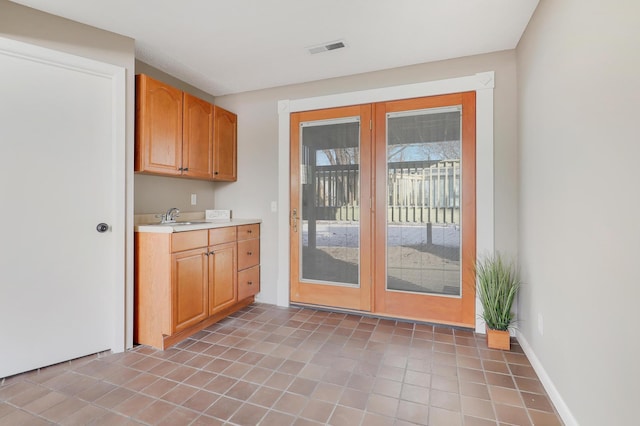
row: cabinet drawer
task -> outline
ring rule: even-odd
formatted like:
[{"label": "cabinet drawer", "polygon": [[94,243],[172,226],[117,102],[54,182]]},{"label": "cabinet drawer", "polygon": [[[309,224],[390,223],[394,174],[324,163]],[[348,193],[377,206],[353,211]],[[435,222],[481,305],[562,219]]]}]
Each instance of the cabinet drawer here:
[{"label": "cabinet drawer", "polygon": [[198,248],[206,247],[208,244],[207,230],[200,230],[198,231],[191,231],[176,233],[172,233],[171,244],[171,251],[176,252]]},{"label": "cabinet drawer", "polygon": [[238,272],[238,299],[239,301],[256,294],[260,291],[260,266],[254,266],[254,267]]},{"label": "cabinet drawer", "polygon": [[260,239],[251,239],[251,240],[238,241],[238,270],[240,271],[259,264],[260,262]]},{"label": "cabinet drawer", "polygon": [[209,245],[215,245],[227,243],[236,241],[236,226],[229,226],[231,227],[215,228],[209,230]]},{"label": "cabinet drawer", "polygon": [[240,242],[240,240],[244,240],[256,238],[260,238],[260,224],[252,224],[248,225],[244,225],[238,226],[238,233],[237,238]]}]

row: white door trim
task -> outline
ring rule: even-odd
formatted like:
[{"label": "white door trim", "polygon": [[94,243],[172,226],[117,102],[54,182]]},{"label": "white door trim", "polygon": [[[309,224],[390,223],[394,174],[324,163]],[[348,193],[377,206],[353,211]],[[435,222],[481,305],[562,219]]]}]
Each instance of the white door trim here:
[{"label": "white door trim", "polygon": [[[493,252],[494,248],[494,188],[493,139],[493,104],[494,72],[490,71],[463,77],[413,84],[331,95],[293,100],[282,100],[278,102],[279,126],[278,159],[278,194],[280,209],[278,220],[278,269],[276,302],[278,306],[289,306],[289,300],[289,214],[290,210],[289,195],[289,172],[290,114],[294,112],[413,98],[471,91],[476,91],[476,212],[477,230],[476,241],[478,253]],[[476,332],[484,332],[484,327],[480,318],[482,311],[481,304],[476,300]]]},{"label": "white door trim", "polygon": [[97,75],[111,80],[112,92],[112,130],[113,162],[116,166],[113,185],[116,189],[113,202],[115,215],[111,228],[114,234],[118,250],[113,267],[116,271],[115,276],[120,277],[117,283],[113,283],[112,300],[106,301],[110,306],[113,313],[113,330],[110,347],[113,352],[121,352],[125,350],[126,344],[126,334],[125,305],[132,302],[126,300],[126,277],[125,273],[126,255],[125,247],[126,231],[126,164],[126,69],[122,67],[7,38],[0,36],[0,50],[3,54],[56,67],[68,69],[93,75]]}]

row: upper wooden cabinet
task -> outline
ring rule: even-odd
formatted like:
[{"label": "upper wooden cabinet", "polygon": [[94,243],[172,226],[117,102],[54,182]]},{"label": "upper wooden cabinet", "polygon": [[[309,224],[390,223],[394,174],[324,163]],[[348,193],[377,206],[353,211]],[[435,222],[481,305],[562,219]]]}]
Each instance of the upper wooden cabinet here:
[{"label": "upper wooden cabinet", "polygon": [[173,176],[181,174],[182,163],[183,103],[183,95],[181,91],[144,75],[137,75],[136,80],[136,132],[135,171],[153,173]]},{"label": "upper wooden cabinet", "polygon": [[135,172],[220,181],[237,181],[237,116],[232,113],[154,79],[144,74],[136,75],[136,137]]},{"label": "upper wooden cabinet", "polygon": [[237,181],[237,115],[214,105],[214,180],[223,181]]},{"label": "upper wooden cabinet", "polygon": [[209,179],[213,177],[212,173],[213,169],[213,105],[187,93],[183,93],[183,111],[182,168],[182,175],[187,177]]}]

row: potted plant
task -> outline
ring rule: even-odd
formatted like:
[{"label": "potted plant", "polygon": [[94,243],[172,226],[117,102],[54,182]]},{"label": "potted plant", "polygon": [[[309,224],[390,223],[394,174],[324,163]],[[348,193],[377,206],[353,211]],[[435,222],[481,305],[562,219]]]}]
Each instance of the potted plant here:
[{"label": "potted plant", "polygon": [[510,350],[510,339],[509,328],[513,322],[512,305],[520,283],[517,270],[513,262],[507,261],[497,252],[495,255],[489,255],[479,259],[476,265],[477,291],[484,310],[482,315],[487,331],[487,342],[488,348]]}]

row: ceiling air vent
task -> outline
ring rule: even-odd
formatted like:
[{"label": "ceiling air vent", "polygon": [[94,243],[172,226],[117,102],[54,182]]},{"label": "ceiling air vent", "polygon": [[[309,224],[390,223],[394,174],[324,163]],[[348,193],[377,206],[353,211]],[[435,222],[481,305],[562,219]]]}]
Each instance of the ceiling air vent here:
[{"label": "ceiling air vent", "polygon": [[326,43],[319,45],[306,48],[310,54],[316,54],[333,50],[344,48],[347,46],[344,40],[340,40],[332,42]]}]

